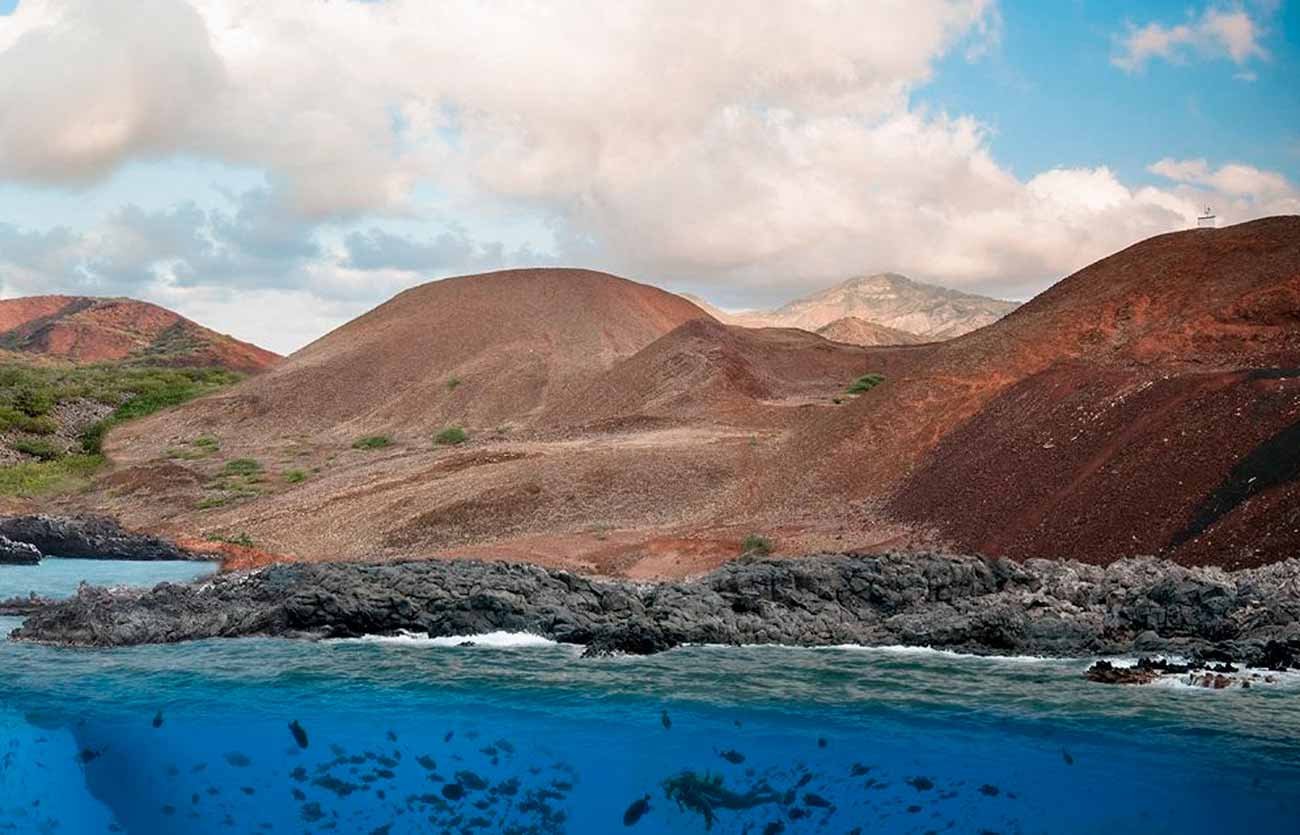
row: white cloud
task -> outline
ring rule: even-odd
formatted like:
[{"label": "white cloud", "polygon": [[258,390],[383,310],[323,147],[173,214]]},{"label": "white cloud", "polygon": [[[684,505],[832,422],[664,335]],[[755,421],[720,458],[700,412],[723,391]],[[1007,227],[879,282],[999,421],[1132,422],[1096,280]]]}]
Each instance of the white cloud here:
[{"label": "white cloud", "polygon": [[[928,280],[1020,296],[1140,238],[1187,225],[1210,197],[1229,221],[1296,208],[1295,191],[1280,175],[1249,168],[1161,160],[1179,174],[1169,188],[1132,188],[1106,168],[1061,168],[1019,178],[994,160],[988,129],[974,118],[924,111],[910,97],[944,55],[995,49],[1001,22],[993,0],[774,1],[747,15],[725,0],[624,0],[593,11],[589,2],[318,2],[314,0],[148,0],[147,14],[116,15],[100,0],[24,0],[0,34],[0,180],[60,185],[93,183],[127,163],[189,156],[264,172],[267,186],[231,196],[231,208],[120,209],[86,230],[30,230],[0,221],[0,288],[5,292],[130,292],[212,320],[242,337],[284,349],[286,323],[296,339],[418,281],[454,272],[553,261],[602,268],[644,280],[729,288],[731,295],[789,295],[866,270],[894,269]],[[1187,23],[1229,56],[1257,56],[1258,34],[1206,13]],[[482,217],[546,229],[545,251],[500,242]]]},{"label": "white cloud", "polygon": [[[1209,57],[1225,57],[1240,66],[1255,58],[1266,59],[1269,53],[1260,43],[1264,30],[1261,19],[1272,12],[1269,7],[1261,7],[1252,12],[1242,5],[1222,6],[1211,5],[1184,23],[1168,25],[1153,21],[1141,27],[1130,23],[1123,35],[1116,38],[1117,53],[1111,58],[1113,64],[1128,72],[1140,71],[1154,58],[1176,63],[1186,61],[1189,53]],[[1234,77],[1248,81],[1256,80],[1254,72],[1239,72]]]},{"label": "white cloud", "polygon": [[1295,195],[1295,190],[1283,175],[1238,163],[1228,163],[1213,171],[1205,159],[1178,160],[1165,158],[1150,166],[1149,171],[1176,182],[1206,187],[1228,196],[1264,200]]}]

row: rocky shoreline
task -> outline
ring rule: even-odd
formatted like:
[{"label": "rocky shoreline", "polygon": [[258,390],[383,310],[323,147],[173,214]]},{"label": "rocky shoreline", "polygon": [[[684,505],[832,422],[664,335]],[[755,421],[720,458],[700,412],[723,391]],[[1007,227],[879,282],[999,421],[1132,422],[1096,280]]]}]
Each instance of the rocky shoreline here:
[{"label": "rocky shoreline", "polygon": [[21,516],[0,517],[0,564],[36,564],[45,556],[69,558],[147,561],[170,560],[212,560],[212,555],[192,552],[160,537],[126,530],[115,520],[109,517],[88,515],[60,517],[37,514]]},{"label": "rocky shoreline", "polygon": [[351,637],[415,632],[440,637],[504,630],[535,633],[565,643],[585,645],[587,655],[658,652],[683,644],[914,645],[981,654],[1072,656],[1177,654],[1192,659],[1286,668],[1300,663],[1300,559],[1232,573],[1212,568],[1188,568],[1152,559],[1129,559],[1106,567],[1042,560],[1025,562],[926,553],[874,556],[826,554],[797,559],[742,560],[692,581],[651,584],[596,579],[524,564],[436,561],[382,564],[354,563],[280,564],[183,585],[163,583],[145,592],[84,588],[72,599],[36,607],[12,638],[73,646],[121,646],[223,637]]}]

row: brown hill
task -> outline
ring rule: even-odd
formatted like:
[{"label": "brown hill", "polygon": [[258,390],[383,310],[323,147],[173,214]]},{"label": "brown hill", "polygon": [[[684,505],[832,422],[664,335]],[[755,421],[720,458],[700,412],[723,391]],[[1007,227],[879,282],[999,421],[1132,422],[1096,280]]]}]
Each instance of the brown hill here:
[{"label": "brown hill", "polygon": [[911,522],[933,526],[956,547],[1012,556],[1066,556],[1101,562],[1132,554],[1166,552],[1180,558],[1242,564],[1280,558],[1300,544],[1293,452],[1269,465],[1250,464],[1294,432],[1300,408],[1300,217],[1277,217],[1218,230],[1171,233],[1142,242],[1068,277],[994,326],[916,353],[909,368],[819,427],[820,450],[796,443],[790,458],[816,454],[823,461],[814,490],[842,490],[850,496],[892,494],[892,511]]},{"label": "brown hill", "polygon": [[44,296],[0,300],[0,351],[32,358],[45,358],[85,363],[128,361],[181,366],[217,366],[248,373],[260,372],[280,359],[276,354],[215,332],[157,305],[133,300],[64,296]]},{"label": "brown hill", "polygon": [[799,329],[755,329],[724,325],[712,320],[697,319],[681,326],[573,392],[549,411],[545,420],[552,425],[587,425],[693,423],[704,422],[748,426],[780,424],[792,405],[827,403],[851,380],[864,372],[863,350],[853,346],[838,344]]},{"label": "brown hill", "polygon": [[[510,272],[438,282],[409,291],[294,355],[279,368],[232,390],[113,431],[107,444],[118,468],[88,493],[67,499],[164,532],[229,536],[246,533],[265,551],[295,558],[506,557],[636,577],[690,574],[734,557],[746,533],[768,534],[783,553],[935,545],[1014,556],[1067,556],[1098,562],[1158,551],[1188,562],[1244,564],[1292,556],[1300,543],[1300,217],[1154,237],[1084,269],[994,325],[945,342],[860,348],[794,330],[725,327],[682,298],[598,273],[559,270]],[[431,432],[454,421],[471,429],[466,445],[432,444]],[[352,449],[353,438],[382,431],[394,444],[377,450]],[[884,383],[854,395],[848,383],[868,371],[884,374]]]},{"label": "brown hill", "polygon": [[816,333],[832,341],[862,346],[899,345],[918,344],[927,340],[914,334],[854,316],[837,319],[816,329]]},{"label": "brown hill", "polygon": [[376,434],[418,434],[425,437],[450,424],[476,428],[529,425],[539,411],[568,387],[605,370],[686,321],[707,315],[680,297],[649,286],[587,270],[539,269],[506,271],[440,280],[412,288],[298,351],[271,372],[213,399],[190,405],[181,416],[195,419],[212,431],[227,429],[251,437],[306,433],[341,439]]}]

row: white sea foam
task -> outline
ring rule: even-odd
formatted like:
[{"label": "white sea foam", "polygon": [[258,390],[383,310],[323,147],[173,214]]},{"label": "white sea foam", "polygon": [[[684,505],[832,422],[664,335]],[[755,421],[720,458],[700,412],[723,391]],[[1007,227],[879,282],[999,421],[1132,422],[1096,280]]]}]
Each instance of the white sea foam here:
[{"label": "white sea foam", "polygon": [[408,646],[445,647],[456,647],[469,643],[477,647],[500,648],[519,648],[555,646],[557,642],[536,634],[521,632],[496,631],[482,634],[433,637],[417,632],[403,631],[394,635],[368,635],[355,639],[345,639],[368,643],[390,644]]}]

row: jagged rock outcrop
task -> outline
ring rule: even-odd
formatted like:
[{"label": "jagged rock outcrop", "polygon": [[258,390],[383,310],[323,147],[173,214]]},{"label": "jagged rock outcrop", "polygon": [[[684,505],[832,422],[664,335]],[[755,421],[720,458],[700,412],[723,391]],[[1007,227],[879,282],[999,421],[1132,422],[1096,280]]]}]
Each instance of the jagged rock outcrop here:
[{"label": "jagged rock outcrop", "polygon": [[524,564],[428,561],[388,564],[328,563],[275,565],[185,585],[163,584],[144,592],[83,588],[76,597],[38,609],[12,637],[70,645],[113,646],[254,635],[341,637],[416,631],[435,636],[467,635],[497,630],[526,631],[589,647],[592,654],[656,651],[685,643],[821,645],[925,645],[969,652],[1062,655],[1177,652],[1256,663],[1279,647],[1300,650],[1300,559],[1233,573],[1145,559],[1125,560],[1103,568],[1075,562],[1013,561],[933,554],[821,555],[798,559],[735,562],[694,581],[654,584],[598,580]]},{"label": "jagged rock outcrop", "polygon": [[0,565],[34,565],[39,563],[42,557],[40,549],[25,542],[17,542],[0,534]]},{"label": "jagged rock outcrop", "polygon": [[42,515],[0,517],[0,537],[36,548],[38,561],[41,555],[61,557],[152,561],[159,560],[211,559],[205,555],[197,555],[157,536],[128,531],[112,518],[92,515],[61,517]]}]

